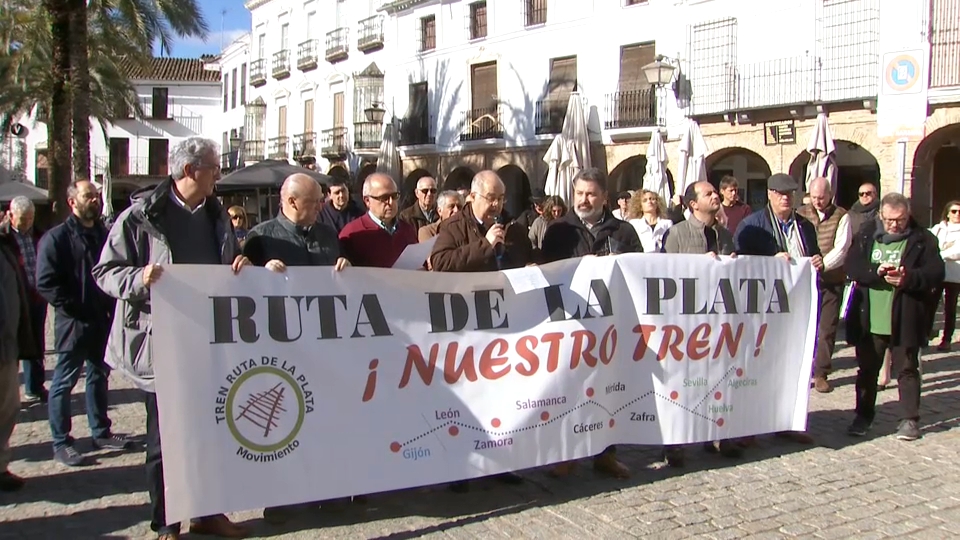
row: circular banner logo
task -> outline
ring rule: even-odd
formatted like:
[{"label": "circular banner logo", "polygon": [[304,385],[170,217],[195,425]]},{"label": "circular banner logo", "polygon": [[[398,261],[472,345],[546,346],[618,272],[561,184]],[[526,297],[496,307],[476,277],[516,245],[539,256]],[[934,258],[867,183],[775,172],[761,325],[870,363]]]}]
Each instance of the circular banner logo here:
[{"label": "circular banner logo", "polygon": [[301,429],[305,414],[305,399],[301,388],[290,374],[274,366],[259,366],[243,372],[229,389],[226,402],[226,421],[231,434],[240,445],[253,452],[268,453],[277,451],[294,442]]},{"label": "circular banner logo", "polygon": [[905,54],[901,54],[890,60],[885,68],[885,79],[888,86],[894,91],[903,92],[909,90],[917,83],[920,73],[920,66],[919,62],[913,55]]}]

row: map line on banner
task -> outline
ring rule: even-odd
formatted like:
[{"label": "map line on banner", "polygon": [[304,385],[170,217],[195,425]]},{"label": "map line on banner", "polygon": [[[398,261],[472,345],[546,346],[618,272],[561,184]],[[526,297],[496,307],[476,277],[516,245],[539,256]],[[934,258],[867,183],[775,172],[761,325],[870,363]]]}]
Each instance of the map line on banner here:
[{"label": "map line on banner", "polygon": [[[395,453],[408,446],[450,425],[448,432],[451,436],[456,436],[460,433],[458,427],[475,431],[494,436],[505,436],[540,428],[560,420],[574,412],[588,405],[596,405],[610,416],[610,428],[615,426],[613,418],[628,408],[648,397],[654,395],[685,411],[722,427],[725,421],[721,418],[714,419],[696,411],[711,395],[718,400],[722,398],[722,394],[716,391],[728,378],[735,370],[738,376],[742,376],[743,372],[742,368],[732,366],[724,375],[700,400],[692,409],[677,402],[678,392],[672,392],[670,396],[665,396],[655,391],[649,391],[631,400],[612,412],[600,402],[590,399],[560,414],[551,417],[547,411],[541,412],[541,422],[536,424],[510,430],[492,430],[454,420],[449,420],[403,443],[396,442],[390,443],[390,450]],[[588,388],[586,394],[590,398],[594,395],[593,388]],[[500,419],[494,418],[491,422],[496,428],[500,423]]]}]

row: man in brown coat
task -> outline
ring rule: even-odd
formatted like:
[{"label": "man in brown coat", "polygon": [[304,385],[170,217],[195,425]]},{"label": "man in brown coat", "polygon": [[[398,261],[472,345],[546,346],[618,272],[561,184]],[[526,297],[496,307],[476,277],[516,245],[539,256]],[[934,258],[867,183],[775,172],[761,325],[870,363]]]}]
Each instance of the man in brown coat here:
[{"label": "man in brown coat", "polygon": [[434,271],[473,272],[494,271],[522,267],[532,262],[532,248],[524,226],[517,224],[508,224],[502,215],[505,196],[505,187],[499,176],[493,171],[482,171],[474,177],[471,187],[472,202],[461,211],[444,223],[440,230],[430,258]]},{"label": "man in brown coat", "polygon": [[418,238],[419,242],[424,242],[437,235],[439,231],[440,224],[459,212],[464,205],[464,200],[460,193],[454,190],[448,190],[441,193],[437,199],[437,209],[440,219],[434,223],[421,227],[418,232]]},{"label": "man in brown coat", "polygon": [[[429,260],[434,271],[459,272],[483,272],[522,267],[531,262],[532,250],[525,227],[520,224],[513,223],[506,225],[502,216],[505,197],[505,185],[495,172],[487,170],[479,172],[474,178],[471,187],[472,202],[461,211],[446,221],[441,228]],[[500,481],[510,484],[518,484],[523,480],[514,473],[505,473],[494,476]],[[460,481],[451,484],[450,489],[456,492],[469,491],[469,481]]]},{"label": "man in brown coat", "polygon": [[415,193],[417,199],[415,203],[401,211],[398,218],[414,226],[414,230],[418,230],[422,227],[438,221],[440,218],[437,211],[437,196],[438,190],[436,180],[428,175],[418,180]]}]

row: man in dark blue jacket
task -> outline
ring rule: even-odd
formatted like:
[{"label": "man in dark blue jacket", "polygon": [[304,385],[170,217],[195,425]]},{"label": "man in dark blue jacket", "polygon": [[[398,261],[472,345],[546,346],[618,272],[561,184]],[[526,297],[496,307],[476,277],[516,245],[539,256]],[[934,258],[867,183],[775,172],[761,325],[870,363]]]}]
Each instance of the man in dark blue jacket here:
[{"label": "man in dark blue jacket", "polygon": [[[771,256],[790,261],[794,259],[809,257],[814,268],[818,272],[822,271],[824,266],[817,238],[817,231],[812,223],[795,212],[793,205],[793,198],[800,185],[793,177],[782,173],[773,175],[768,180],[768,206],[751,214],[741,221],[735,235],[735,252],[742,255]],[[777,434],[805,444],[811,444],[813,440],[808,434],[801,432],[785,432]]]},{"label": "man in dark blue jacket", "polygon": [[55,309],[55,345],[58,355],[49,396],[49,419],[52,435],[55,461],[68,466],[78,466],[84,463],[84,457],[74,449],[71,431],[71,394],[86,363],[86,409],[94,446],[98,448],[129,449],[133,444],[122,436],[112,433],[110,420],[107,415],[109,367],[105,364],[104,355],[115,302],[98,287],[91,273],[106,239],[107,231],[100,218],[101,208],[100,195],[96,186],[89,181],[81,180],[70,186],[67,195],[71,213],[65,222],[53,228],[41,239],[38,250],[37,275],[37,290]]}]

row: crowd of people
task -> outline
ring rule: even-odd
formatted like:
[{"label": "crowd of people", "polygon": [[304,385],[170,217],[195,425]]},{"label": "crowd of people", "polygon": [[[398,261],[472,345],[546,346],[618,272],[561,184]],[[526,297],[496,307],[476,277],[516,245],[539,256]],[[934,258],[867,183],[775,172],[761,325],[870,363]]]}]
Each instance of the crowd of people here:
[{"label": "crowd of people", "polygon": [[[295,173],[282,184],[278,216],[250,228],[242,207],[224,208],[213,192],[220,176],[219,151],[214,141],[195,137],[176,144],[170,155],[172,178],[139,195],[109,228],[102,222],[98,187],[86,179],[75,182],[68,191],[69,218],[42,235],[32,226],[34,209],[27,199],[14,199],[0,234],[0,491],[20,490],[26,481],[6,470],[11,456],[9,441],[19,411],[18,360],[23,364],[25,401],[48,403],[54,461],[71,468],[85,463],[71,436],[70,395],[85,368],[87,416],[95,447],[132,451],[133,441],[112,431],[107,411],[110,370],[122,371],[143,391],[146,410],[146,464],[152,528],[164,540],[178,539],[182,526],[165,520],[162,452],[153,374],[150,291],[169,264],[225,264],[238,273],[251,264],[282,273],[290,266],[365,267],[390,268],[409,244],[435,241],[423,270],[439,272],[490,272],[581,257],[639,253],[685,253],[709,257],[751,255],[791,261],[808,257],[819,278],[818,337],[811,386],[818,392],[833,391],[829,379],[840,318],[846,318],[846,341],[855,347],[858,371],[850,435],[862,436],[872,427],[878,394],[895,374],[898,385],[901,421],[895,435],[904,441],[919,439],[920,353],[933,332],[933,317],[941,297],[945,299],[946,320],[939,351],[951,349],[960,284],[960,201],[952,201],[931,232],[911,217],[910,200],[894,192],[879,198],[877,186],[867,183],[859,188],[859,201],[849,211],[835,206],[831,183],[822,177],[807,183],[809,203],[796,208],[800,184],[789,175],[775,174],[767,180],[767,204],[755,211],[741,201],[737,178],[725,176],[716,187],[708,181],[695,182],[669,201],[648,190],[609,196],[606,174],[592,167],[578,172],[570,201],[536,192],[528,210],[516,217],[505,214],[505,185],[493,170],[477,173],[469,189],[441,191],[434,177],[418,180],[413,205],[400,209],[401,192],[391,176],[374,172],[362,182],[362,208],[343,183],[334,181],[326,193],[313,177]],[[243,538],[249,531],[221,515],[194,518],[188,527],[193,533]],[[43,328],[48,304],[54,308],[56,366],[49,391],[44,387]],[[631,474],[611,446],[592,459],[600,474],[623,479]],[[705,450],[739,458],[751,439],[708,442]],[[264,519],[278,523],[318,503],[265,509]],[[662,449],[668,466],[684,466],[684,447],[673,446]],[[570,462],[553,465],[549,473],[563,478],[576,464]],[[808,433],[777,433],[800,443],[813,443]],[[505,483],[521,483],[523,478],[508,472],[497,477]],[[456,482],[449,487],[458,493],[469,489],[470,482]]]}]

